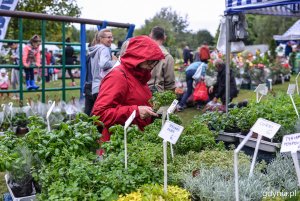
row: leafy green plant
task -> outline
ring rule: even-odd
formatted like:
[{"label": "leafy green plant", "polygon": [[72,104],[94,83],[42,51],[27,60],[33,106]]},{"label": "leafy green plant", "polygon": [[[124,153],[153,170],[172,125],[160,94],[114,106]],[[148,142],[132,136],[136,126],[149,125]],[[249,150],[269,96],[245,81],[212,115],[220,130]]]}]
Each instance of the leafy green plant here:
[{"label": "leafy green plant", "polygon": [[215,136],[213,132],[209,130],[207,126],[203,124],[196,120],[193,120],[190,125],[186,126],[182,134],[177,142],[175,146],[175,150],[177,154],[184,154],[190,151],[194,151],[199,152],[204,149],[212,149],[218,147],[222,149],[224,145],[220,144],[217,144],[215,140]]},{"label": "leafy green plant", "polygon": [[154,110],[158,110],[160,107],[165,106],[170,106],[170,105],[173,101],[173,100],[177,98],[175,93],[172,91],[167,91],[163,92],[156,92],[154,93],[151,101],[153,106]]}]

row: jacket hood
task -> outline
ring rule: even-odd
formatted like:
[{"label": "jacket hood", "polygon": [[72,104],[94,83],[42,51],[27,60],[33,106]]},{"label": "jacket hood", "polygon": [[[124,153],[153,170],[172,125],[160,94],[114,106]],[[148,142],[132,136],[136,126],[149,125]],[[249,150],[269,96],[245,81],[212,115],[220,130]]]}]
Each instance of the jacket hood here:
[{"label": "jacket hood", "polygon": [[96,54],[99,49],[103,49],[105,46],[102,44],[97,44],[93,46],[88,48],[89,52],[89,53],[92,57]]},{"label": "jacket hood", "polygon": [[138,64],[148,60],[161,60],[165,58],[160,48],[154,40],[147,36],[139,36],[129,39],[129,43],[125,52],[121,58],[121,64],[130,71],[131,71],[134,76],[142,83],[144,84],[148,82],[150,80],[151,76],[151,71],[149,70],[138,68]]},{"label": "jacket hood", "polygon": [[141,63],[148,60],[160,60],[164,59],[164,56],[161,50],[157,44],[150,37],[146,36],[136,36],[138,37],[130,38],[128,46],[124,54],[121,58],[121,63],[127,68],[135,68]]}]

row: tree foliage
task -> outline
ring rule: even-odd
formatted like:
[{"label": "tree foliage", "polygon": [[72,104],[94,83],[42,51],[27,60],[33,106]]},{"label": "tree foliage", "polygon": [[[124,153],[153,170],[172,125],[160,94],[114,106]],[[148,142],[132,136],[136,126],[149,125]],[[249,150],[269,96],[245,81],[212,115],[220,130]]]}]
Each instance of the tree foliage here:
[{"label": "tree foliage", "polygon": [[248,27],[249,37],[246,43],[250,45],[255,44],[270,44],[273,39],[273,35],[280,35],[282,34],[297,21],[297,18],[284,17],[280,16],[274,16],[252,15],[247,15],[247,19]]},{"label": "tree foliage", "polygon": [[[33,0],[19,0],[17,5],[16,10],[21,11],[41,13],[52,15],[60,15],[78,17],[81,13],[80,9],[77,4],[77,0],[45,0],[41,1]],[[41,35],[42,26],[41,20],[25,19],[23,21],[23,39],[29,39],[32,35],[37,34]],[[46,41],[62,41],[62,23],[58,22],[51,21],[47,21],[46,26]],[[12,18],[10,24],[7,34],[7,38],[11,38],[15,39],[18,38],[18,22],[17,18]]]}]

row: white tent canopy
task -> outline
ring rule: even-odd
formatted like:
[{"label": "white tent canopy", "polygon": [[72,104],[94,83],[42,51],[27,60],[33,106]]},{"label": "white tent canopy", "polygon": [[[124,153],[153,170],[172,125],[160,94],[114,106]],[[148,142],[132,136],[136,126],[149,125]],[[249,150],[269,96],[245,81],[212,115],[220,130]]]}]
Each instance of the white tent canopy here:
[{"label": "white tent canopy", "polygon": [[289,28],[283,35],[275,35],[273,36],[274,40],[280,41],[291,40],[300,40],[300,20],[298,20],[298,21],[294,23],[294,25]]}]

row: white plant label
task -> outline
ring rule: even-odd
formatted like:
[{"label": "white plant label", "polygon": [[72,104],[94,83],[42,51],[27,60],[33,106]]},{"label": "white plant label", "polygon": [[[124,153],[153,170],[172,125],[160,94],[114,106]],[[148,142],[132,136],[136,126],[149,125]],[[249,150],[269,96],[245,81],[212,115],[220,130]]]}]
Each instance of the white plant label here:
[{"label": "white plant label", "polygon": [[255,132],[256,133],[261,135],[270,139],[274,137],[274,136],[277,132],[281,126],[281,125],[267,120],[262,118],[259,118],[253,126],[252,125],[251,131]]},{"label": "white plant label", "polygon": [[268,91],[268,86],[267,88],[266,84],[259,84],[255,90],[254,91],[254,92],[258,92],[259,93],[262,95],[267,95]]},{"label": "white plant label", "polygon": [[281,148],[280,152],[282,153],[286,152],[290,152],[294,151],[295,152],[299,150],[300,148],[300,133],[296,133],[296,134],[287,135],[283,136],[282,145],[281,143]]},{"label": "white plant label", "polygon": [[170,106],[167,111],[168,115],[169,114],[173,113],[175,109],[177,104],[178,104],[178,100],[174,99],[176,100],[173,100],[172,104]]},{"label": "white plant label", "polygon": [[183,127],[179,125],[168,120],[167,119],[164,125],[159,134],[159,138],[160,137],[169,142],[173,144],[177,144],[176,143],[180,136],[183,130]]},{"label": "white plant label", "polygon": [[134,110],[130,116],[126,121],[125,124],[124,129],[125,131],[132,122],[136,116],[136,110]]},{"label": "white plant label", "polygon": [[54,100],[51,106],[47,112],[46,118],[48,119],[52,111],[55,106],[55,102]]},{"label": "white plant label", "polygon": [[296,85],[297,84],[289,84],[287,92],[288,95],[293,95],[295,93]]}]

